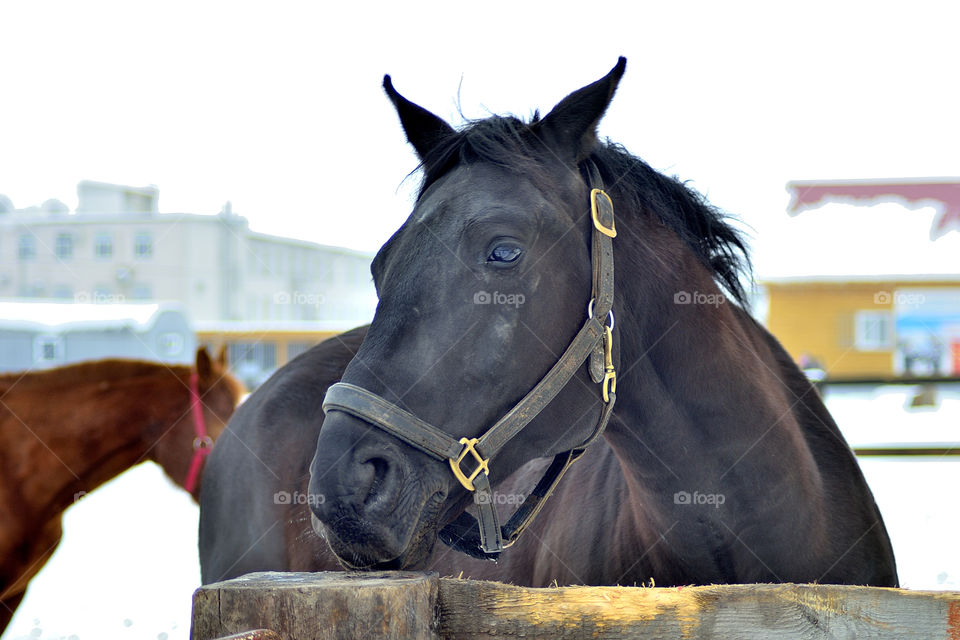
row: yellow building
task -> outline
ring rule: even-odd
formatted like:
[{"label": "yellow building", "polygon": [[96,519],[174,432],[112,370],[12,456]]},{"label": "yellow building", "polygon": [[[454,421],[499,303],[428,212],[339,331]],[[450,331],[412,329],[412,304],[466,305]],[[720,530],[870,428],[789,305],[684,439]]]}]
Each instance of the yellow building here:
[{"label": "yellow building", "polygon": [[277,369],[313,346],[352,327],[324,326],[319,323],[269,322],[246,323],[238,322],[203,323],[198,326],[196,333],[198,345],[206,346],[211,353],[218,353],[221,347],[226,347],[230,371],[242,381],[251,390],[258,386]]},{"label": "yellow building", "polygon": [[960,327],[956,324],[960,315],[960,277],[932,277],[876,278],[865,277],[785,279],[764,281],[768,299],[767,326],[797,361],[810,360],[818,362],[831,378],[889,377],[900,376],[960,375]]},{"label": "yellow building", "polygon": [[765,292],[767,326],[799,363],[817,362],[829,378],[960,377],[960,178],[920,178],[914,179],[789,182],[788,217],[770,217],[755,249],[757,272]]}]

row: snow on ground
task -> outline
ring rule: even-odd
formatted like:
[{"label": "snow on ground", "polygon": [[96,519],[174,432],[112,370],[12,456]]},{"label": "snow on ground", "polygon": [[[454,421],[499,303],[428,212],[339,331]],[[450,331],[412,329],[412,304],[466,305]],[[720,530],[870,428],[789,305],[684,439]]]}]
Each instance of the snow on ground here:
[{"label": "snow on ground", "polygon": [[[31,583],[26,598],[1,640],[188,640],[192,591],[200,584],[196,544],[198,509],[184,492],[173,485],[154,464],[150,463],[134,468],[80,501],[65,514],[63,542],[52,559]],[[960,457],[934,458],[871,458],[861,458],[861,465],[884,516],[897,557],[902,585],[914,589],[960,589],[960,553],[956,549],[956,533],[960,528],[960,511],[956,510],[955,491],[960,484]],[[960,442],[960,389],[941,391],[938,409],[907,409],[915,388],[893,387],[883,390],[847,389],[830,391],[826,402],[852,444],[874,444],[880,442]]]},{"label": "snow on ground", "polygon": [[[939,457],[861,457],[860,464],[883,516],[895,551],[901,584],[911,589],[960,590],[960,553],[956,546],[957,533],[960,529],[960,513],[956,508],[955,492],[960,483],[960,455]],[[960,442],[960,384],[938,385],[935,406],[910,408],[910,402],[921,389],[915,385],[889,386],[884,388],[834,387],[825,394],[826,404],[851,446],[897,443],[941,445]]]},{"label": "snow on ground", "polygon": [[51,560],[32,581],[25,596],[2,640],[186,640],[189,636],[192,591],[199,585],[197,534],[199,509],[187,494],[169,481],[158,466],[148,462],[132,469],[85,497],[65,513],[63,540]]}]

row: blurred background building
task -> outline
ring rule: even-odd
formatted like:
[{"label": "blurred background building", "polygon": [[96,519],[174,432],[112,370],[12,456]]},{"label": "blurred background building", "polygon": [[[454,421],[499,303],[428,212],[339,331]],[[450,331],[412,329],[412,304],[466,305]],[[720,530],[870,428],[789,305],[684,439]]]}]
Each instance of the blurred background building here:
[{"label": "blurred background building", "polygon": [[[960,179],[930,179],[922,180],[815,182],[795,182],[787,185],[792,197],[788,210],[792,215],[808,209],[819,209],[790,220],[797,232],[789,245],[777,249],[786,254],[794,253],[809,275],[767,275],[763,280],[767,302],[766,324],[801,365],[822,370],[829,379],[923,377],[960,377],[960,232]],[[914,209],[929,208],[926,215]],[[803,220],[818,215],[821,220]]]},{"label": "blurred background building", "polygon": [[[38,207],[16,210],[7,199],[0,200],[0,298],[95,305],[129,305],[131,320],[139,314],[134,305],[175,300],[196,331],[199,344],[228,347],[233,369],[253,387],[277,367],[325,337],[370,321],[377,301],[369,270],[371,255],[342,248],[253,232],[244,217],[234,214],[228,202],[218,215],[159,213],[159,190],[155,187],[133,187],[85,181],[78,184],[78,206],[75,212],[53,199]],[[65,345],[59,363],[76,360]],[[33,366],[52,366],[53,361],[34,361]],[[1,356],[12,362],[11,352]]]}]

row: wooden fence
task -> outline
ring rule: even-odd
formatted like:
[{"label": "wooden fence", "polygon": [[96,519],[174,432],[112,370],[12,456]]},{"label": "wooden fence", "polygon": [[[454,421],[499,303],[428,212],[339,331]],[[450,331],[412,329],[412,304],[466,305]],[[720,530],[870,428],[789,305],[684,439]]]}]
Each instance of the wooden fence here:
[{"label": "wooden fence", "polygon": [[772,639],[867,638],[881,640],[960,640],[960,592],[937,592],[868,587],[796,584],[727,585],[667,588],[603,587],[523,588],[499,583],[439,577],[433,572],[328,573],[280,573],[266,572],[202,587],[195,593],[191,640],[212,640],[232,636],[253,640],[300,640],[360,638],[436,639],[527,638],[572,639],[595,638]]}]

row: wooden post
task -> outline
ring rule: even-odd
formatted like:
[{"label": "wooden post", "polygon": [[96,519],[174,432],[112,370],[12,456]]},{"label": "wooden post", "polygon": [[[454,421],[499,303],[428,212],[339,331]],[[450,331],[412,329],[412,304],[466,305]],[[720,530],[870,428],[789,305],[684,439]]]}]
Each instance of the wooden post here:
[{"label": "wooden post", "polygon": [[337,572],[299,573],[262,572],[202,587],[195,592],[191,640],[211,640],[251,630],[266,629],[277,633],[282,640],[375,638],[405,640],[438,638],[434,634],[438,588],[437,573],[398,572],[348,573]]},{"label": "wooden post", "polygon": [[192,640],[211,640],[256,629],[269,629],[284,640],[362,638],[484,639],[521,637],[534,639],[679,638],[690,640],[713,638],[739,638],[785,639],[870,638],[876,640],[960,640],[960,592],[928,592],[871,587],[794,584],[760,584],[657,588],[627,587],[573,587],[534,589],[489,582],[437,577],[435,573],[397,572],[361,573],[260,573],[200,588],[194,595]]}]

